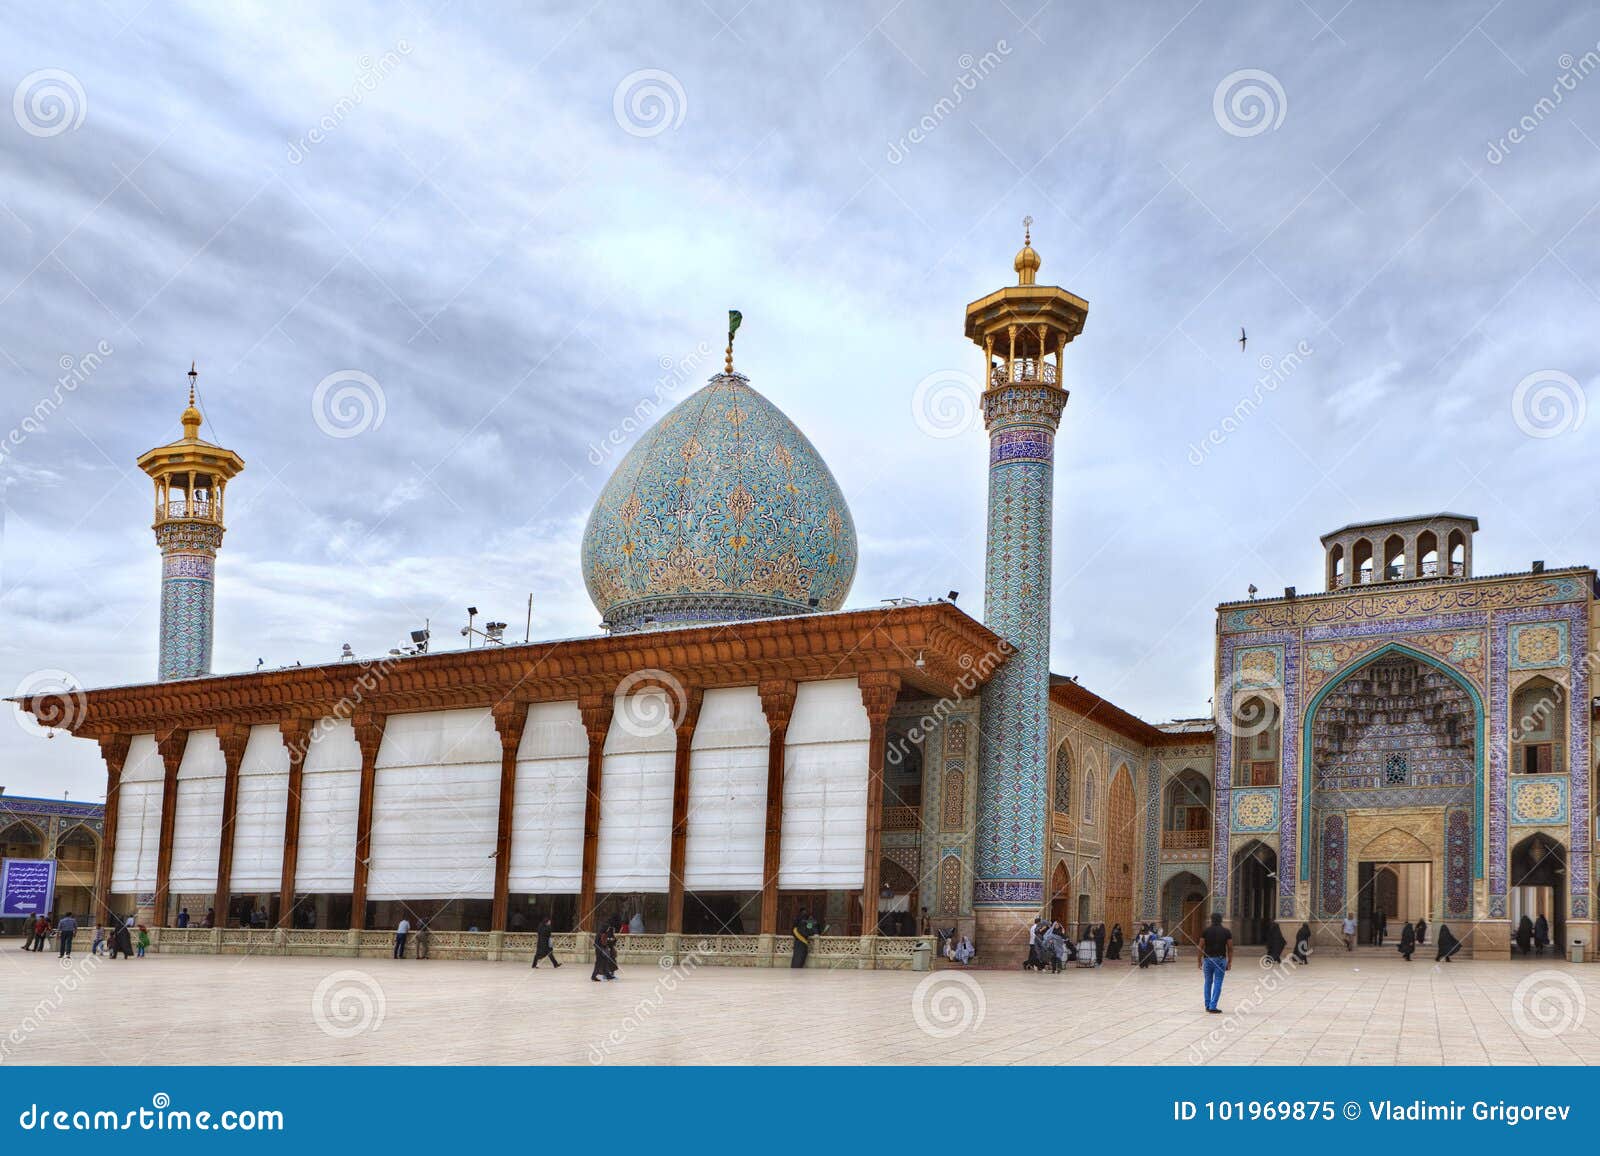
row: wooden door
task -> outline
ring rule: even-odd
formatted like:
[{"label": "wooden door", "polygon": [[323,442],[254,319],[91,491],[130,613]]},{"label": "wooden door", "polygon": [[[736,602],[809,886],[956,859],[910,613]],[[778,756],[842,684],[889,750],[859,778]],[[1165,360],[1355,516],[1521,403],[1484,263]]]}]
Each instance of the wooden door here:
[{"label": "wooden door", "polygon": [[1109,792],[1107,820],[1107,866],[1105,882],[1105,910],[1100,919],[1110,926],[1120,923],[1125,929],[1133,926],[1133,897],[1136,878],[1136,845],[1134,792],[1131,775],[1124,766],[1114,775]]}]

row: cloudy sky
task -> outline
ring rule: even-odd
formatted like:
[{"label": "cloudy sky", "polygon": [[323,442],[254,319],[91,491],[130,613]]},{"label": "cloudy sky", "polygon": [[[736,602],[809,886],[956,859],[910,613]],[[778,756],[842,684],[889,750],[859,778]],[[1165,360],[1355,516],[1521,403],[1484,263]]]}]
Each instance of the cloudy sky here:
[{"label": "cloudy sky", "polygon": [[[986,452],[970,395],[980,356],[961,336],[964,304],[1009,281],[1025,213],[1044,261],[1040,277],[1090,301],[1087,328],[1071,348],[1057,480],[1053,666],[1150,720],[1207,713],[1217,602],[1321,580],[1320,533],[1350,521],[1445,508],[1479,515],[1478,572],[1596,561],[1600,527],[1593,492],[1600,310],[1600,17],[1567,4],[1200,3],[1082,4],[1051,0],[811,5],[752,0],[494,6],[414,2],[400,6],[59,5],[10,22],[0,46],[0,196],[1,690],[65,673],[86,687],[145,680],[155,674],[159,567],[138,453],[177,435],[188,363],[198,361],[207,436],[242,453],[219,571],[217,671],[382,652],[427,618],[450,646],[470,603],[521,628],[530,592],[535,637],[593,633],[597,622],[576,566],[582,525],[646,398],[687,396],[717,365],[726,309],[743,310],[739,365],[818,444],[852,503],[863,556],[849,605],[959,590],[963,607],[981,608]],[[0,724],[0,784],[17,793],[100,798],[105,784],[93,746]]]}]

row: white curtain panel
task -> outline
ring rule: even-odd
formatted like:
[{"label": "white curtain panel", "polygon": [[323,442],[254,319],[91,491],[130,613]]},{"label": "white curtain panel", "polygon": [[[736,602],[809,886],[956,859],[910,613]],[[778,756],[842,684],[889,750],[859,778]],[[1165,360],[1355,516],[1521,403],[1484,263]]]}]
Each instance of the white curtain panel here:
[{"label": "white curtain panel", "polygon": [[783,889],[848,890],[861,888],[864,879],[868,744],[870,725],[856,679],[800,683],[786,740],[783,823],[778,885]]},{"label": "white curtain panel", "polygon": [[489,708],[389,716],[376,763],[368,895],[373,900],[493,898],[494,857],[502,747]]},{"label": "white curtain panel", "polygon": [[156,886],[164,766],[153,735],[137,735],[131,740],[120,781],[116,837],[113,850],[112,891],[118,893],[151,892]]},{"label": "white curtain panel", "polygon": [[685,873],[685,887],[689,890],[759,890],[762,882],[769,730],[756,686],[706,691],[691,746]]},{"label": "white curtain panel", "polygon": [[235,825],[231,888],[234,892],[277,891],[281,883],[284,830],[288,798],[289,754],[277,725],[252,726],[241,762]]},{"label": "white curtain panel", "polygon": [[189,732],[179,769],[169,886],[173,894],[198,891],[211,893],[216,887],[226,763],[214,729]]},{"label": "white curtain panel", "polygon": [[673,771],[676,736],[672,721],[672,705],[664,701],[660,704],[616,709],[604,748],[596,887],[599,897],[618,892],[664,893],[668,890],[673,784]]},{"label": "white curtain panel", "polygon": [[361,755],[351,722],[327,717],[314,726],[302,770],[300,828],[296,864],[296,890],[300,893],[349,892],[353,887],[355,843],[360,786]]},{"label": "white curtain panel", "polygon": [[586,796],[588,739],[576,701],[531,704],[519,748],[513,810],[513,827],[509,889],[512,893],[551,894],[578,893],[581,889],[583,830]]}]

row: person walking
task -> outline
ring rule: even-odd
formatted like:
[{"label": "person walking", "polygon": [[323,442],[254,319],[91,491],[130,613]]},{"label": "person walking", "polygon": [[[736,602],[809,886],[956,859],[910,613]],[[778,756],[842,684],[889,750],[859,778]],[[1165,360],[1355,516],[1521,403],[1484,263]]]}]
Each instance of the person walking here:
[{"label": "person walking", "polygon": [[143,924],[137,926],[137,958],[143,959],[150,944],[150,938],[148,930]]},{"label": "person walking", "polygon": [[1398,947],[1398,951],[1405,961],[1410,962],[1416,946],[1415,928],[1410,922],[1403,924]]},{"label": "person walking", "polygon": [[415,934],[416,944],[415,955],[417,959],[422,960],[429,958],[431,947],[431,929],[429,923],[425,920],[419,919]]},{"label": "person walking", "polygon": [[1422,946],[1426,944],[1427,925],[1425,918],[1419,917],[1415,925],[1415,935],[1418,946]]},{"label": "person walking", "polygon": [[116,959],[119,951],[124,959],[132,958],[132,922],[131,917],[126,923],[118,922],[113,933],[111,948],[111,958]]},{"label": "person walking", "polygon": [[408,937],[410,932],[410,924],[409,919],[402,917],[397,926],[393,950],[393,959],[404,959]]},{"label": "person walking", "polygon": [[1353,951],[1358,930],[1358,926],[1353,913],[1347,912],[1342,924],[1342,933],[1348,953]]},{"label": "person walking", "polygon": [[1311,948],[1311,930],[1308,922],[1303,922],[1296,934],[1292,957],[1295,963],[1303,965],[1307,963]]},{"label": "person walking", "polygon": [[553,967],[558,969],[561,965],[553,951],[551,940],[553,929],[551,917],[547,914],[540,919],[536,931],[536,953],[531,965],[532,968],[536,968],[540,960],[548,957]]},{"label": "person walking", "polygon": [[1371,921],[1371,941],[1373,946],[1383,947],[1386,933],[1386,915],[1381,909],[1374,912]]},{"label": "person walking", "polygon": [[42,914],[35,919],[33,931],[33,937],[28,946],[34,952],[41,952],[47,941],[50,928],[50,919]]},{"label": "person walking", "polygon": [[67,912],[58,925],[57,930],[59,948],[58,953],[58,958],[71,958],[73,941],[77,928],[77,923],[71,912]]},{"label": "person walking", "polygon": [[1534,922],[1533,939],[1536,956],[1542,957],[1545,949],[1550,943],[1550,933],[1548,920],[1544,914],[1540,914]]},{"label": "person walking", "polygon": [[1226,971],[1231,967],[1233,948],[1231,932],[1223,925],[1222,913],[1213,913],[1211,925],[1202,932],[1199,964],[1203,974],[1203,994],[1206,1011],[1211,1014],[1221,1014],[1218,1004]]}]

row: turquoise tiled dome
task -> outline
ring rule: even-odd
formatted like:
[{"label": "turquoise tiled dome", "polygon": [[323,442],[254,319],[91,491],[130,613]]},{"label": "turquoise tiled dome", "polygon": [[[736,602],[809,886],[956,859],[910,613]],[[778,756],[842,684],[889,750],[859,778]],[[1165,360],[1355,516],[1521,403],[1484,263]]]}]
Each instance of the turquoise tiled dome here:
[{"label": "turquoise tiled dome", "polygon": [[726,621],[839,609],[849,592],[856,564],[857,544],[850,512],[834,476],[807,437],[738,373],[722,373],[662,417],[623,458],[602,491],[586,527],[582,550],[585,583],[608,628],[620,631]]}]

